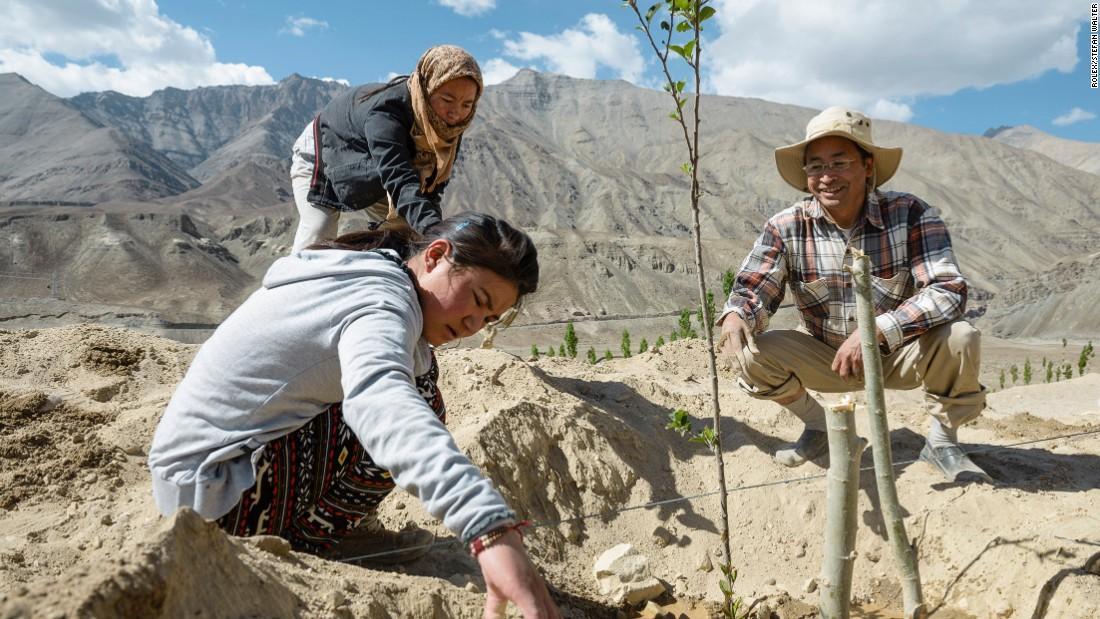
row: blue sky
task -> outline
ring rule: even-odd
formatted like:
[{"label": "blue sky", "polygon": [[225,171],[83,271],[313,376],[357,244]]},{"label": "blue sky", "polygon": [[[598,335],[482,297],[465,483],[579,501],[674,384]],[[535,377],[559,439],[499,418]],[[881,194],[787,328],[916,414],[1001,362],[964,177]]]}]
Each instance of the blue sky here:
[{"label": "blue sky", "polygon": [[[624,79],[645,87],[658,87],[658,68],[635,26],[634,15],[617,0],[362,0],[301,2],[236,0],[5,0],[0,7],[0,72],[16,71],[55,94],[67,97],[85,90],[115,90],[141,96],[159,88],[232,83],[269,84],[292,73],[362,83],[409,71],[425,48],[444,41],[464,46],[478,58],[489,82],[500,82],[521,66],[595,79]],[[993,126],[1028,124],[1059,137],[1100,143],[1100,91],[1089,87],[1089,2],[1059,0],[1039,4],[1031,0],[926,0],[920,3],[855,0],[714,0],[719,13],[706,32],[704,92],[754,97],[817,108],[841,103],[862,109],[876,116],[954,132],[978,134]]]}]

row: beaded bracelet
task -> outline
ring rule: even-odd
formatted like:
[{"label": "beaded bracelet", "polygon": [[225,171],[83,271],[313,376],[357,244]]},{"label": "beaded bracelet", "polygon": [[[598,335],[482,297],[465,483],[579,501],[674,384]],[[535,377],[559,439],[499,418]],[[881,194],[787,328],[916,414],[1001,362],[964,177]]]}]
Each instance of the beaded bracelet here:
[{"label": "beaded bracelet", "polygon": [[476,558],[480,553],[494,544],[511,530],[517,531],[522,539],[523,535],[522,527],[529,526],[532,522],[529,520],[524,520],[514,524],[495,529],[476,538],[470,543],[469,547],[471,556]]}]

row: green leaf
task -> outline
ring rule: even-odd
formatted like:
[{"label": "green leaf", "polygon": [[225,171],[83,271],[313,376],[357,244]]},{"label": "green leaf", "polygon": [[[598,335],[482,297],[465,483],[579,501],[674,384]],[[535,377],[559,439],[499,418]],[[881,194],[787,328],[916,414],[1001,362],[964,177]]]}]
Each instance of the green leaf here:
[{"label": "green leaf", "polygon": [[691,431],[691,420],[687,412],[682,409],[677,409],[669,414],[669,421],[665,428],[676,432],[683,436]]},{"label": "green leaf", "polygon": [[680,121],[680,114],[677,112],[673,112],[669,114],[670,118],[676,121]]},{"label": "green leaf", "polygon": [[692,167],[690,162],[682,164],[681,169],[684,173],[690,175],[691,173]]},{"label": "green leaf", "polygon": [[645,21],[650,22],[661,5],[661,2],[657,2],[648,9],[645,14]]},{"label": "green leaf", "polygon": [[663,21],[660,23],[660,27],[662,30],[669,31],[671,30],[671,27],[668,21]]},{"label": "green leaf", "polygon": [[699,17],[698,21],[701,23],[709,19],[715,15],[716,11],[713,7],[707,6],[703,7],[699,13]]},{"label": "green leaf", "polygon": [[683,56],[684,52],[684,47],[677,45],[671,44],[667,47],[671,50],[681,56]]},{"label": "green leaf", "polygon": [[687,83],[683,80],[681,80],[676,82],[676,87],[675,85],[676,92],[683,92],[684,89]]},{"label": "green leaf", "polygon": [[716,444],[717,440],[717,436],[713,430],[713,429],[708,426],[703,428],[695,437],[693,437],[688,441],[701,443],[705,444],[713,448]]},{"label": "green leaf", "polygon": [[691,8],[691,4],[692,0],[673,0],[673,6],[675,10],[683,12],[687,11]]},{"label": "green leaf", "polygon": [[683,21],[678,23],[676,27],[676,31],[680,33],[686,32],[692,29],[692,24],[688,21]]},{"label": "green leaf", "polygon": [[690,61],[693,52],[697,41],[693,39],[685,44],[683,47],[683,56]]}]

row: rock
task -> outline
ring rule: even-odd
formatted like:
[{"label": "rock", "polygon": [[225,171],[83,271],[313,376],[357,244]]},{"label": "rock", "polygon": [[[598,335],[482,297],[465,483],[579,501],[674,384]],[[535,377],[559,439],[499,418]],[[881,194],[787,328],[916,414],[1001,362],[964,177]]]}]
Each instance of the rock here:
[{"label": "rock", "polygon": [[675,536],[667,529],[663,526],[658,526],[653,532],[654,542],[659,548],[663,548],[669,545],[675,540]]},{"label": "rock", "polygon": [[656,598],[665,592],[665,587],[661,582],[651,575],[647,557],[637,552],[631,544],[620,544],[602,553],[595,563],[593,571],[600,593],[613,599],[617,603],[637,604],[643,601]]},{"label": "rock", "polygon": [[464,589],[471,593],[481,593],[479,586],[475,582],[471,581],[465,584]]},{"label": "rock", "polygon": [[796,551],[795,556],[797,558],[801,558],[805,557],[806,553],[806,550],[804,546],[799,546]]},{"label": "rock", "polygon": [[880,560],[880,556],[879,551],[875,550],[871,550],[866,553],[866,557],[871,563],[876,563]]},{"label": "rock", "polygon": [[777,583],[775,578],[769,578],[764,581],[765,585],[769,586],[773,586]]},{"label": "rock", "polygon": [[324,600],[329,609],[336,609],[344,605],[347,600],[346,596],[342,591],[334,590],[326,594]]},{"label": "rock", "polygon": [[709,554],[704,554],[700,562],[697,567],[697,570],[700,571],[710,573],[713,569],[713,564],[710,558]]},{"label": "rock", "polygon": [[281,537],[272,535],[260,535],[248,538],[255,547],[278,557],[287,557],[291,551],[291,546],[288,540]]},{"label": "rock", "polygon": [[817,590],[818,586],[818,582],[816,578],[809,578],[805,583],[802,590],[806,593],[812,593]]},{"label": "rock", "polygon": [[641,611],[643,616],[651,616],[655,619],[663,617],[667,614],[659,605],[652,601],[648,601]]},{"label": "rock", "polygon": [[754,619],[771,619],[773,611],[772,606],[766,600],[757,605],[754,611]]},{"label": "rock", "polygon": [[460,573],[450,575],[446,580],[452,584],[457,587],[463,587],[467,584],[468,580],[465,575]]}]

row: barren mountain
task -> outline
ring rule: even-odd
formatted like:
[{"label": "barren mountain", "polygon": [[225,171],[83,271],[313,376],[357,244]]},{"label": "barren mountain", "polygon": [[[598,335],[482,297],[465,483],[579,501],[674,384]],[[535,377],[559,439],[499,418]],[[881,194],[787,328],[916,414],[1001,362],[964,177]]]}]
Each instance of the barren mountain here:
[{"label": "barren mountain", "polygon": [[[691,221],[686,178],[679,169],[684,158],[678,126],[667,118],[668,95],[621,82],[582,80],[524,70],[505,83],[487,88],[443,204],[446,214],[471,208],[501,215],[534,232],[543,243],[544,291],[527,305],[530,321],[562,320],[570,316],[627,316],[665,314],[696,305],[689,235]],[[188,165],[203,186],[150,202],[123,195],[95,209],[126,217],[185,212],[204,233],[210,251],[223,253],[239,287],[213,284],[221,274],[196,284],[222,296],[199,304],[177,268],[146,267],[165,283],[158,296],[134,289],[108,287],[89,297],[69,296],[70,301],[139,305],[193,319],[207,307],[206,321],[215,322],[251,290],[268,264],[286,250],[294,218],[286,172],[290,145],[307,118],[341,87],[292,75],[275,86],[202,88],[192,91],[164,90],[142,100],[109,93],[80,95],[73,105]],[[906,148],[901,170],[883,189],[913,192],[938,208],[949,226],[963,269],[974,285],[969,308],[981,324],[1007,336],[1093,335],[1097,325],[1084,314],[1067,313],[1057,320],[1046,320],[1029,296],[1047,289],[1061,266],[1086,261],[1096,251],[1095,230],[1100,228],[1100,176],[1069,167],[1038,153],[981,137],[950,134],[907,124],[876,121],[876,141]],[[799,197],[775,173],[773,148],[798,140],[814,110],[752,99],[706,96],[702,102],[702,225],[709,282],[716,289],[721,270],[737,267],[766,218]],[[0,233],[23,239],[45,238],[63,228],[79,236],[42,208],[0,216]],[[47,265],[69,278],[90,270],[67,258],[42,254],[44,244],[0,244],[0,263]],[[1065,303],[1089,306],[1094,286],[1071,286],[1063,280],[1058,289]],[[153,237],[178,238],[179,230],[143,230],[135,245],[148,245]],[[16,284],[0,279],[0,296],[7,296]],[[45,195],[51,184],[39,183]]]},{"label": "barren mountain", "polygon": [[1100,173],[1100,144],[1065,139],[1054,136],[1028,125],[993,128],[985,133],[986,137],[1020,148],[1031,150],[1047,156],[1065,165],[1095,174]]},{"label": "barren mountain", "polygon": [[0,205],[16,202],[35,203],[94,203],[112,199],[145,200],[181,193],[200,184],[183,170],[145,143],[116,128],[105,126],[86,116],[70,103],[43,90],[15,74],[0,74],[0,183]]},{"label": "barren mountain", "polygon": [[171,159],[204,182],[228,168],[247,159],[275,165],[289,156],[290,147],[308,120],[337,93],[346,88],[340,84],[311,79],[294,74],[275,85],[250,87],[232,86],[205,87],[189,90],[169,88],[158,91],[147,97],[131,97],[115,92],[85,93],[71,99],[72,105],[104,125],[117,127]]}]

